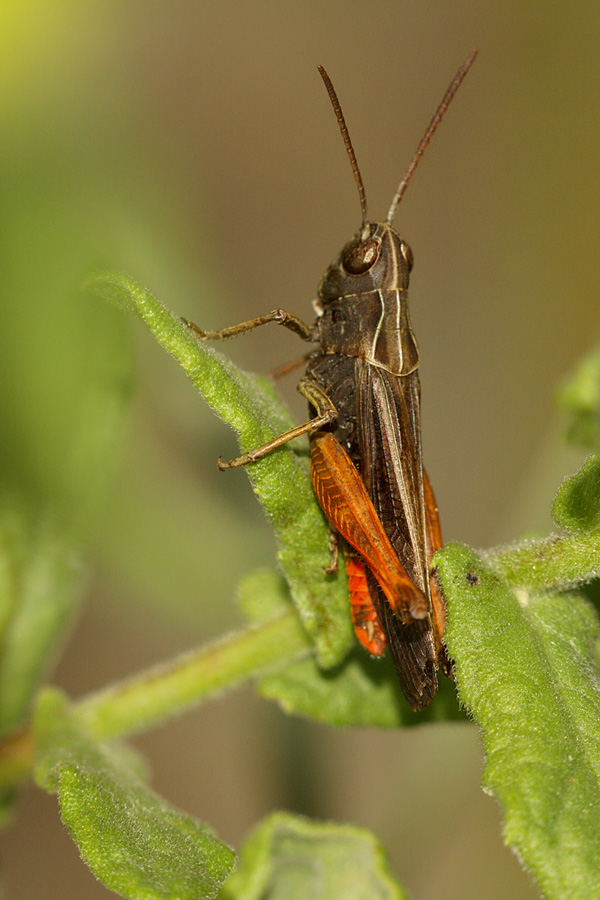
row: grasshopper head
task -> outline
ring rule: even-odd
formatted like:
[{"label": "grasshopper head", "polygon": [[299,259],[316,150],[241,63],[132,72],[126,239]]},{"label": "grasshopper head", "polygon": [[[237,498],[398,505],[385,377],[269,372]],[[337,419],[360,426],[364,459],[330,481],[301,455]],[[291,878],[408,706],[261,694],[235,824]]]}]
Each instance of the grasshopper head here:
[{"label": "grasshopper head", "polygon": [[412,266],[412,253],[409,246],[402,240],[392,226],[398,205],[424,152],[478,52],[473,51],[460,68],[445,94],[407,169],[393,198],[385,223],[372,223],[368,221],[366,195],[353,147],[337,95],[329,77],[322,66],[318,67],[329,95],[346,148],[358,190],[362,214],[362,227],[354,239],[344,247],[340,255],[330,266],[321,282],[315,306],[318,312],[328,303],[340,298],[377,290],[405,291],[408,287],[409,276]]},{"label": "grasshopper head", "polygon": [[345,247],[327,270],[321,282],[318,294],[319,306],[340,298],[372,291],[404,291],[408,288],[410,272],[413,264],[412,252],[408,244],[402,240],[392,226],[386,223],[367,223]]}]

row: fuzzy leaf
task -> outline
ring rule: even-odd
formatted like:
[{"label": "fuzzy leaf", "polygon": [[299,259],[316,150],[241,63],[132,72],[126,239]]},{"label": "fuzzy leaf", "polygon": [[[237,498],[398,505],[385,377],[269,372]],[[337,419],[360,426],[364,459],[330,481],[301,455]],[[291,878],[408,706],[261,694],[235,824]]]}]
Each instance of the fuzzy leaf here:
[{"label": "fuzzy leaf", "polygon": [[[344,576],[326,576],[324,570],[329,563],[328,532],[325,520],[314,498],[306,462],[286,445],[246,468],[254,489],[274,527],[279,539],[279,559],[288,579],[303,624],[315,642],[320,663],[326,668],[341,661],[351,642],[351,630],[347,607]],[[139,316],[152,331],[158,342],[174,356],[209,404],[239,435],[242,452],[257,447],[290,427],[290,419],[275,395],[271,383],[240,371],[228,360],[194,337],[190,329],[142,287],[124,276],[106,274],[97,276],[88,285],[97,292]]]},{"label": "fuzzy leaf", "polygon": [[578,472],[563,483],[559,489],[553,505],[553,516],[557,524],[567,530],[575,532],[585,532],[600,528],[600,457],[592,453]]},{"label": "fuzzy leaf", "polygon": [[307,900],[406,900],[406,895],[390,875],[382,848],[370,833],[360,828],[332,823],[317,823],[287,814],[277,813],[265,820],[252,834],[243,848],[239,869],[227,883],[219,896],[223,900]]},{"label": "fuzzy leaf", "polygon": [[389,657],[374,660],[361,647],[357,647],[336,669],[324,671],[310,658],[291,663],[284,668],[275,670],[262,677],[259,682],[259,692],[266,698],[277,701],[286,713],[300,714],[337,727],[370,727],[393,728],[464,718],[457,701],[455,688],[451,681],[440,675],[440,690],[425,711],[415,712],[411,710],[402,694],[394,667]]},{"label": "fuzzy leaf", "polygon": [[57,641],[69,622],[78,603],[83,581],[83,573],[79,554],[73,545],[72,539],[64,537],[55,519],[42,520],[35,524],[28,523],[26,513],[15,504],[11,509],[6,508],[0,512],[0,565],[2,572],[0,591],[3,641],[0,656],[0,734],[7,734],[22,725],[28,712],[30,701]]},{"label": "fuzzy leaf", "polygon": [[253,623],[261,623],[290,610],[292,604],[292,600],[288,584],[280,573],[274,570],[264,568],[255,570],[244,577],[238,585],[237,594],[238,604],[246,618]]},{"label": "fuzzy leaf", "polygon": [[[31,698],[58,643],[76,611],[83,584],[82,552],[102,506],[119,451],[132,383],[131,336],[118,316],[100,304],[83,304],[80,294],[73,303],[81,309],[85,325],[75,346],[63,347],[54,331],[48,335],[62,348],[58,361],[27,345],[28,385],[40,404],[43,399],[45,418],[35,406],[21,412],[36,425],[13,422],[1,445],[0,486],[0,733],[5,734],[21,726],[27,717]],[[64,342],[70,331],[58,314],[52,324]],[[13,408],[15,387],[3,386],[10,396]],[[54,368],[48,372],[51,358]]]},{"label": "fuzzy leaf", "polygon": [[174,809],[144,784],[130,765],[130,755],[113,746],[95,743],[70,714],[65,699],[57,690],[45,690],[40,697],[36,719],[36,735],[39,749],[36,770],[36,782],[48,792],[58,794],[62,818],[87,865],[104,885],[122,896],[134,900],[200,900],[214,897],[234,866],[234,852],[219,840],[206,825]]},{"label": "fuzzy leaf", "polygon": [[516,593],[472,551],[458,544],[449,544],[434,557],[449,609],[446,642],[455,665],[459,695],[481,728],[486,758],[483,786],[497,797],[504,811],[504,839],[515,848],[548,900],[574,900],[600,896],[600,694],[594,650],[600,632],[597,617],[589,604],[577,595],[534,595],[521,588]]},{"label": "fuzzy leaf", "polygon": [[[464,719],[464,714],[459,708],[454,687],[451,681],[440,676],[440,689],[435,699],[425,711],[418,713],[412,711],[403,697],[393,665],[389,658],[373,659],[357,644],[348,656],[335,668],[324,670],[310,657],[275,668],[258,679],[258,690],[266,698],[278,702],[286,713],[302,715],[333,726],[383,727],[388,728],[421,724],[436,720]],[[290,607],[291,601],[285,582],[278,573],[267,570],[257,570],[245,578],[240,585],[238,598],[243,611],[252,622],[262,622],[280,614]]]}]

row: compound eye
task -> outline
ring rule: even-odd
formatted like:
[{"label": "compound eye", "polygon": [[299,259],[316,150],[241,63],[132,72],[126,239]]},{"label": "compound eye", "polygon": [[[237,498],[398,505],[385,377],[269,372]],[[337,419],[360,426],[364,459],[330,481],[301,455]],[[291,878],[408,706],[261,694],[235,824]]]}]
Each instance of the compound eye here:
[{"label": "compound eye", "polygon": [[414,261],[412,250],[408,244],[402,242],[401,247],[401,251],[408,267],[408,271],[411,272],[413,267]]},{"label": "compound eye", "polygon": [[365,273],[374,265],[378,258],[380,250],[380,243],[373,239],[369,239],[354,244],[350,247],[343,259],[343,267],[350,275],[360,275]]}]

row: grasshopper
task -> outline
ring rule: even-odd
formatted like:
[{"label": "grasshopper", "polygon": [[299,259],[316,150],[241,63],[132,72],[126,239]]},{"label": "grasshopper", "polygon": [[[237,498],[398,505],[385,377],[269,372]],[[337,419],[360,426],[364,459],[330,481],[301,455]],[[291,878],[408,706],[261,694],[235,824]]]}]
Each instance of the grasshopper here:
[{"label": "grasshopper", "polygon": [[445,602],[430,572],[431,559],[442,543],[438,511],[422,459],[420,414],[419,353],[409,318],[408,289],[414,255],[392,224],[399,203],[423,153],[476,56],[475,50],[461,66],[436,112],[394,196],[384,223],[369,222],[364,185],[337,95],[325,70],[319,65],[345,144],[359,193],[363,221],[358,232],[328,268],[320,284],[315,305],[317,319],[311,327],[292,314],[281,309],[220,331],[204,331],[188,322],[199,340],[214,340],[234,336],[271,322],[285,326],[304,340],[319,345],[305,357],[308,366],[297,387],[309,404],[309,420],[230,462],[218,461],[220,469],[249,465],[297,436],[310,435],[311,478],[315,495],[332,528],[343,538],[353,624],[358,641],[374,656],[381,656],[389,647],[406,700],[415,711],[427,707],[438,687],[438,668],[450,675],[451,665],[442,642],[446,620]]}]

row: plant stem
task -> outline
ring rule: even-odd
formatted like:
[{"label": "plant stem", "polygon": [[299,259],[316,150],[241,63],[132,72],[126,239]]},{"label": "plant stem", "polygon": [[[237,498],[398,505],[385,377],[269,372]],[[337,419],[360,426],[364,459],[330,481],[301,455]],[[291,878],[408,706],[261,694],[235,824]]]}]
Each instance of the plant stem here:
[{"label": "plant stem", "polygon": [[309,653],[311,644],[294,610],[277,618],[227,637],[211,645],[184,655],[173,661],[161,664],[128,680],[118,683],[85,698],[74,705],[75,712],[92,734],[99,739],[129,736],[161,721],[194,705],[224,689],[233,687],[279,664]]}]

